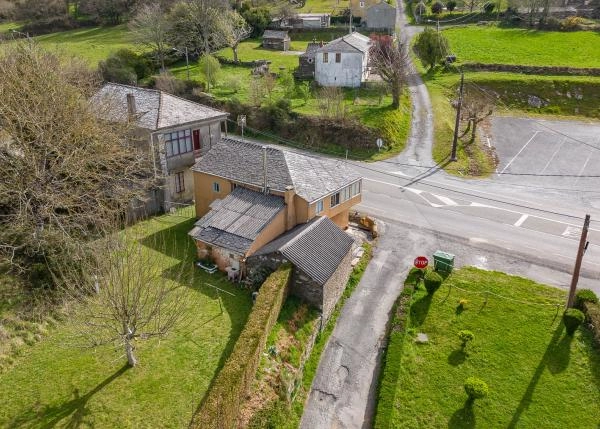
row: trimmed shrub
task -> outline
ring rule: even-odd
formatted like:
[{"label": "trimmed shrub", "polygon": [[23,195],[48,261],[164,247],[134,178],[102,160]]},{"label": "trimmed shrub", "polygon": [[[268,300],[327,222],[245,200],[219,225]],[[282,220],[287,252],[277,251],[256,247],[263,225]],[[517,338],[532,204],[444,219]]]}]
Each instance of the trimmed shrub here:
[{"label": "trimmed shrub", "polygon": [[557,31],[562,29],[562,22],[558,19],[555,17],[550,16],[552,17],[548,17],[545,21],[540,21],[540,28],[548,30]]},{"label": "trimmed shrub", "polygon": [[437,1],[431,5],[431,9],[432,13],[437,15],[443,11],[444,6],[441,2]]},{"label": "trimmed shrub", "polygon": [[569,308],[564,312],[563,316],[563,320],[568,335],[573,335],[577,329],[583,322],[585,318],[584,313],[580,310],[573,308]]},{"label": "trimmed shrub", "polygon": [[214,380],[204,399],[192,417],[189,428],[232,428],[238,426],[239,410],[255,378],[261,355],[266,346],[267,338],[278,317],[287,292],[292,270],[290,265],[284,265],[267,278],[261,288],[251,313],[246,324],[239,337],[231,354]]},{"label": "trimmed shrub", "polygon": [[478,378],[474,377],[468,377],[464,384],[465,391],[469,397],[470,400],[480,399],[486,397],[489,391],[488,385],[482,380]]},{"label": "trimmed shrub", "polygon": [[446,9],[450,12],[454,11],[457,5],[457,2],[453,0],[451,0],[446,3]]},{"label": "trimmed shrub", "polygon": [[588,289],[578,289],[575,296],[575,307],[583,311],[583,303],[590,302],[588,303],[598,304],[599,301],[597,296],[592,290]]},{"label": "trimmed shrub", "polygon": [[424,277],[424,284],[428,294],[434,294],[441,285],[443,280],[441,276],[437,273],[433,271],[427,271]]},{"label": "trimmed shrub", "polygon": [[579,30],[581,25],[585,23],[585,21],[582,17],[572,16],[571,16],[564,19],[561,24],[561,27],[563,31],[574,31]]},{"label": "trimmed shrub", "polygon": [[468,330],[462,330],[458,332],[458,336],[461,341],[461,346],[463,349],[468,345],[466,344],[474,339],[474,335],[472,331]]},{"label": "trimmed shrub", "polygon": [[583,302],[583,306],[585,315],[588,322],[588,326],[592,333],[596,346],[600,347],[600,305],[588,302]]}]

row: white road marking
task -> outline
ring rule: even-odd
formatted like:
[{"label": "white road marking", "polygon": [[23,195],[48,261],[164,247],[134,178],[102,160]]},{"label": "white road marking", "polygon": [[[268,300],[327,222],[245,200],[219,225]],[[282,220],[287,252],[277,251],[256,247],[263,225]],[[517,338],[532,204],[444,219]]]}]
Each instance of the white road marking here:
[{"label": "white road marking", "polygon": [[510,161],[499,174],[502,174],[512,163],[520,154],[526,147],[540,132],[541,131],[535,131],[534,135],[527,141],[519,151]]},{"label": "white road marking", "polygon": [[409,175],[400,171],[395,171],[397,172],[392,172],[392,174],[408,177]]},{"label": "white road marking", "polygon": [[436,194],[430,194],[432,195],[444,203],[445,205],[450,206],[458,206],[458,203],[447,197],[438,195]]},{"label": "white road marking", "polygon": [[529,216],[528,214],[523,214],[514,224],[514,226],[519,227],[524,223]]},{"label": "white road marking", "polygon": [[540,173],[541,174],[543,174],[554,158],[557,154],[564,143],[565,143],[566,139],[567,138],[563,138],[557,149],[555,151]]},{"label": "white road marking", "polygon": [[590,149],[589,154],[584,164],[580,170],[575,181],[575,185],[578,182],[580,177],[583,173],[592,156],[592,152]]},{"label": "white road marking", "polygon": [[577,238],[580,236],[581,232],[581,228],[580,227],[570,226],[571,225],[567,226],[563,233],[561,235],[566,237],[570,237]]}]

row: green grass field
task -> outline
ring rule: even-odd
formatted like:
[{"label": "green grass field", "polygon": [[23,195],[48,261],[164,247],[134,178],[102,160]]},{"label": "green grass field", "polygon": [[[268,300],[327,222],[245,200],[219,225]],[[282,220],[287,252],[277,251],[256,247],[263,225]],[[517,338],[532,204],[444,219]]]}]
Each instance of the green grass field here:
[{"label": "green grass field", "polygon": [[559,32],[541,31],[512,28],[505,29],[494,26],[466,26],[444,29],[443,34],[448,38],[451,50],[460,62],[472,62],[529,65],[550,66],[592,67],[600,67],[600,33],[588,31],[568,32]]},{"label": "green grass field", "polygon": [[[67,322],[59,323],[44,339],[32,346],[22,349],[13,367],[0,376],[0,395],[2,402],[0,409],[0,427],[20,427],[24,428],[57,427],[135,428],[146,427],[174,428],[187,426],[193,411],[201,400],[218,369],[230,352],[251,310],[251,299],[248,293],[233,286],[220,274],[209,275],[197,270],[193,283],[187,285],[187,300],[193,313],[188,321],[165,339],[138,343],[137,351],[140,365],[128,370],[122,351],[110,348],[80,349],[69,346],[71,325]],[[133,227],[142,237],[142,243],[153,243],[149,236],[163,237],[178,246],[174,250],[160,255],[163,265],[157,269],[167,270],[182,263],[191,266],[194,259],[194,246],[187,234],[193,223],[192,216],[171,216],[157,217]],[[236,296],[221,293],[223,312],[216,293],[207,283],[229,291]],[[147,252],[158,252],[154,248],[146,247]]]},{"label": "green grass field", "polygon": [[39,36],[35,38],[41,45],[51,50],[55,50],[81,58],[88,62],[91,66],[95,67],[99,61],[106,59],[110,53],[122,48],[137,49],[129,40],[127,26],[123,24],[118,26],[108,27],[101,27],[85,28]]},{"label": "green grass field", "polygon": [[0,22],[0,33],[6,33],[11,31],[9,30],[17,29],[22,25],[20,24],[12,21],[9,21],[5,22]]},{"label": "green grass field", "polygon": [[299,9],[299,12],[304,13],[339,13],[344,9],[349,7],[349,0],[306,0],[305,4],[303,8]]},{"label": "green grass field", "polygon": [[[399,354],[388,355],[384,374],[397,376],[395,391],[386,390],[379,398],[378,413],[392,413],[388,416],[378,415],[376,429],[386,420],[392,428],[562,428],[570,427],[597,428],[600,411],[600,353],[593,348],[590,332],[582,328],[572,337],[566,336],[560,315],[567,295],[563,291],[538,284],[526,279],[469,267],[455,271],[431,298],[422,288],[417,290],[410,310],[408,334],[400,347],[396,344],[389,344],[390,354],[399,349]],[[489,386],[489,396],[469,405],[463,386],[465,379],[471,376],[481,377]],[[474,332],[474,339],[463,351],[456,333],[464,328]],[[429,344],[417,345],[413,339],[418,332],[427,333]],[[467,299],[466,309],[461,311],[457,303],[462,299]],[[395,372],[389,365],[397,365]]]},{"label": "green grass field", "polygon": [[[573,338],[566,335],[560,316],[566,295],[564,291],[537,284],[529,280],[496,272],[483,271],[475,268],[464,268],[453,273],[432,298],[422,288],[416,292],[410,312],[409,333],[404,342],[401,356],[388,356],[388,365],[400,365],[395,395],[387,394],[379,398],[381,411],[390,412],[391,428],[496,428],[562,428],[566,427],[597,428],[600,412],[600,354],[593,348],[589,331],[580,329]],[[481,378],[489,385],[490,395],[469,407],[463,387],[464,380],[472,375]],[[463,351],[456,333],[462,329],[470,329],[476,336]],[[429,344],[419,345],[413,341],[416,332],[425,332],[429,337]],[[462,312],[457,304],[460,299],[469,300]],[[554,303],[559,305],[559,317]]]}]

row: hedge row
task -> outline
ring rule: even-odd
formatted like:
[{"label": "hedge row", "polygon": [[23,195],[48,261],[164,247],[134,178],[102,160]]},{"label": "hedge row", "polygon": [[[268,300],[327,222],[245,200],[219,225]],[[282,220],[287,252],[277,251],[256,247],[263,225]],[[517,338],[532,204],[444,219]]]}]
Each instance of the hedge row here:
[{"label": "hedge row", "polygon": [[600,305],[595,303],[589,302],[582,303],[583,310],[586,316],[586,320],[592,332],[595,343],[600,348]]},{"label": "hedge row", "polygon": [[402,292],[393,307],[393,318],[389,327],[387,347],[383,358],[382,367],[382,372],[379,381],[377,400],[377,409],[375,416],[374,428],[387,428],[392,427],[391,417],[398,380],[400,372],[400,358],[403,352],[409,321],[408,319],[414,291],[414,287],[407,281]]},{"label": "hedge row", "polygon": [[231,354],[214,380],[205,397],[192,418],[190,428],[232,429],[238,427],[238,413],[255,377],[260,360],[261,353],[265,347],[267,338],[277,319],[287,293],[292,270],[289,264],[281,267],[267,278],[261,287],[253,309],[244,328],[239,337]]},{"label": "hedge row", "polygon": [[557,75],[580,76],[600,76],[600,68],[581,68],[562,66],[534,66],[522,65],[482,63],[465,63],[461,65],[464,70],[481,71],[506,72],[541,75]]}]

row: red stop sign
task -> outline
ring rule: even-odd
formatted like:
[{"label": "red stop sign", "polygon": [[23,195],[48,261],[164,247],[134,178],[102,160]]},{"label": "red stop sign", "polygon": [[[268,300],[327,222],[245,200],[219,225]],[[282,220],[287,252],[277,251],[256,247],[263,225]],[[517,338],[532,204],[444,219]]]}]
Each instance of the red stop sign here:
[{"label": "red stop sign", "polygon": [[429,262],[427,258],[424,256],[418,256],[414,261],[414,266],[417,268],[422,269],[427,267]]}]

